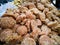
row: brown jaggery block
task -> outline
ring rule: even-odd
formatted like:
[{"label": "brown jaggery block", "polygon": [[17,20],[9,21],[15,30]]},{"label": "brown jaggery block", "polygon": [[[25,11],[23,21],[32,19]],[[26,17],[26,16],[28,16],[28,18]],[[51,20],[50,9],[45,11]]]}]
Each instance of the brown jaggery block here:
[{"label": "brown jaggery block", "polygon": [[37,40],[39,35],[40,35],[41,31],[41,29],[37,27],[36,26],[30,34],[30,36],[36,40]]},{"label": "brown jaggery block", "polygon": [[16,32],[17,28],[21,25],[17,24],[14,24],[16,25],[13,27],[13,32]]},{"label": "brown jaggery block", "polygon": [[25,25],[27,26],[28,31],[32,30],[30,29],[31,27],[30,28],[31,24],[31,20],[27,19],[29,20],[27,20]]},{"label": "brown jaggery block", "polygon": [[50,22],[50,21],[47,17],[44,22],[46,25]]},{"label": "brown jaggery block", "polygon": [[56,34],[50,34],[51,38],[55,40],[58,44],[59,45],[60,45],[60,36],[59,36]]},{"label": "brown jaggery block", "polygon": [[20,13],[22,14],[20,15],[16,18],[17,23],[19,23],[25,19],[26,19],[26,15],[24,13]]},{"label": "brown jaggery block", "polygon": [[46,25],[42,25],[41,30],[42,30],[41,35],[49,35],[51,33],[51,29],[47,26]]},{"label": "brown jaggery block", "polygon": [[51,15],[53,19],[58,21],[59,24],[60,22],[60,18],[53,14]]},{"label": "brown jaggery block", "polygon": [[29,10],[31,10],[31,12],[33,12],[34,14],[38,14],[42,11],[40,11],[36,8],[33,8]]},{"label": "brown jaggery block", "polygon": [[25,25],[28,19],[24,19],[23,21],[22,19],[21,25]]},{"label": "brown jaggery block", "polygon": [[19,6],[19,8],[20,12],[24,13],[25,12],[29,9],[28,8],[23,6]]},{"label": "brown jaggery block", "polygon": [[17,28],[16,32],[21,35],[23,35],[27,34],[27,27],[25,26],[21,26]]},{"label": "brown jaggery block", "polygon": [[37,3],[37,8],[40,10],[44,10],[44,8],[45,8],[43,4],[39,3]]},{"label": "brown jaggery block", "polygon": [[36,20],[37,26],[41,26],[42,24],[41,20],[37,19]]},{"label": "brown jaggery block", "polygon": [[14,33],[12,29],[3,29],[5,30],[1,32],[0,37],[0,39],[3,43],[5,41],[7,43],[11,43],[9,42],[13,43],[11,41],[17,40],[16,41],[16,42],[21,41],[22,41],[23,38],[19,35],[16,33]]},{"label": "brown jaggery block", "polygon": [[31,20],[31,27],[33,30],[36,26],[37,28],[37,24],[35,20]]},{"label": "brown jaggery block", "polygon": [[19,14],[18,11],[17,13],[15,9],[15,11],[11,9],[7,9],[7,12],[6,10],[5,15],[4,13],[2,17],[13,17],[14,19],[18,18],[16,17],[20,15]]},{"label": "brown jaggery block", "polygon": [[36,17],[30,10],[26,12],[26,18],[31,19],[36,19]]},{"label": "brown jaggery block", "polygon": [[51,17],[52,13],[51,12],[47,12],[46,15],[46,17],[50,20],[52,20],[52,15]]},{"label": "brown jaggery block", "polygon": [[56,31],[60,33],[60,24],[55,25],[57,26],[52,27],[53,30],[58,30]]},{"label": "brown jaggery block", "polygon": [[16,21],[11,17],[2,17],[0,21],[0,24],[2,28],[13,28],[16,23]]},{"label": "brown jaggery block", "polygon": [[45,35],[42,35],[39,39],[39,45],[58,45],[56,41],[52,39]]},{"label": "brown jaggery block", "polygon": [[45,21],[46,17],[44,13],[39,13],[39,18],[41,21]]},{"label": "brown jaggery block", "polygon": [[51,10],[51,12],[55,14],[55,15],[60,17],[60,11],[59,13],[58,9],[54,8],[56,9]]},{"label": "brown jaggery block", "polygon": [[28,2],[28,5],[29,9],[36,8],[35,4],[30,2],[29,4]]},{"label": "brown jaggery block", "polygon": [[55,19],[55,21],[51,21],[47,24],[49,27],[53,27],[59,24],[58,23]]},{"label": "brown jaggery block", "polygon": [[45,4],[48,3],[46,4],[50,3],[49,0],[41,0],[41,3]]},{"label": "brown jaggery block", "polygon": [[48,11],[49,13],[49,9],[48,8],[44,8],[43,12],[46,14]]},{"label": "brown jaggery block", "polygon": [[22,45],[36,45],[36,43],[34,39],[28,37],[24,39],[23,40],[21,44]]},{"label": "brown jaggery block", "polygon": [[10,29],[4,29],[4,30],[0,35],[0,40],[3,41],[8,41],[12,40],[12,30]]},{"label": "brown jaggery block", "polygon": [[51,3],[46,4],[48,3],[43,4],[46,6],[44,7],[47,7],[50,11],[54,9],[55,9],[57,8],[53,5],[51,5]]}]

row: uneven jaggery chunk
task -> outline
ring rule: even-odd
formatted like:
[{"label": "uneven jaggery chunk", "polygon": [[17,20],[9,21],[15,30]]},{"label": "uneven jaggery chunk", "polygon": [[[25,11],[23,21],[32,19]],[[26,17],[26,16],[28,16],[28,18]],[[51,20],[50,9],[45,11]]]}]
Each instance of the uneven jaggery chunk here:
[{"label": "uneven jaggery chunk", "polygon": [[17,13],[13,14],[9,13],[5,13],[2,17],[13,17],[15,19],[20,15]]},{"label": "uneven jaggery chunk", "polygon": [[16,23],[16,21],[11,17],[2,17],[0,21],[0,24],[2,28],[13,28]]},{"label": "uneven jaggery chunk", "polygon": [[25,26],[19,26],[16,31],[18,34],[23,35],[27,34],[27,27]]},{"label": "uneven jaggery chunk", "polygon": [[41,21],[45,21],[46,17],[44,13],[39,13],[39,18]]},{"label": "uneven jaggery chunk", "polygon": [[17,24],[15,24],[14,28],[13,26],[13,31],[16,32],[17,28],[21,25]]},{"label": "uneven jaggery chunk", "polygon": [[41,29],[37,27],[35,27],[30,34],[30,36],[36,40],[37,40],[39,35],[40,35],[41,31]]},{"label": "uneven jaggery chunk", "polygon": [[4,30],[0,35],[0,40],[2,41],[6,41],[7,42],[11,40],[12,40],[12,30],[10,29],[4,29]]},{"label": "uneven jaggery chunk", "polygon": [[22,14],[20,15],[16,18],[17,23],[19,23],[25,19],[26,17],[27,16],[23,13],[20,13]]},{"label": "uneven jaggery chunk", "polygon": [[45,35],[42,35],[39,39],[39,44],[42,45],[58,45],[56,41],[52,39]]},{"label": "uneven jaggery chunk", "polygon": [[31,33],[30,32],[30,36],[36,40],[37,39],[38,39],[39,34],[40,36],[41,30],[41,29],[37,27],[34,27]]},{"label": "uneven jaggery chunk", "polygon": [[40,12],[37,8],[34,8],[30,9],[31,11],[32,12],[35,14],[39,14]]},{"label": "uneven jaggery chunk", "polygon": [[53,27],[59,24],[58,23],[55,19],[55,21],[51,21],[47,24],[49,27]]},{"label": "uneven jaggery chunk", "polygon": [[[14,19],[18,18],[16,17],[20,15],[19,14],[15,9],[15,11],[11,9],[7,9],[7,11],[5,12],[6,13],[1,16],[4,17],[13,17]],[[17,8],[17,10],[18,10],[18,9]]]},{"label": "uneven jaggery chunk", "polygon": [[49,0],[41,0],[41,3],[46,4],[46,3],[50,3]]},{"label": "uneven jaggery chunk", "polygon": [[21,25],[27,24],[26,23],[28,19],[24,19],[23,21],[22,19]]},{"label": "uneven jaggery chunk", "polygon": [[51,38],[55,40],[58,44],[59,45],[60,45],[60,36],[59,36],[55,34],[51,34],[51,36],[50,34]]},{"label": "uneven jaggery chunk", "polygon": [[60,11],[59,13],[58,9],[54,8],[56,9],[51,10],[51,12],[55,14],[55,15],[60,17]]},{"label": "uneven jaggery chunk", "polygon": [[37,26],[41,26],[42,24],[41,20],[37,19],[36,20]]},{"label": "uneven jaggery chunk", "polygon": [[47,17],[44,22],[46,24],[48,24],[50,21]]},{"label": "uneven jaggery chunk", "polygon": [[26,11],[26,18],[29,19],[36,19],[36,16],[29,10],[30,11]]},{"label": "uneven jaggery chunk", "polygon": [[51,12],[47,12],[46,15],[49,20],[52,20],[52,15],[51,17],[52,13]]},{"label": "uneven jaggery chunk", "polygon": [[31,20],[31,27],[33,30],[36,26],[37,28],[37,24],[35,20]]},{"label": "uneven jaggery chunk", "polygon": [[28,5],[29,9],[36,8],[35,4],[33,3],[28,3]]},{"label": "uneven jaggery chunk", "polygon": [[40,10],[44,10],[44,5],[40,3],[37,3],[37,8]]},{"label": "uneven jaggery chunk", "polygon": [[31,24],[31,20],[27,20],[26,24],[25,24],[27,27],[28,31],[32,30],[30,28]]},{"label": "uneven jaggery chunk", "polygon": [[50,4],[52,3],[47,3],[49,4],[45,3],[45,6],[50,10],[56,9],[57,8],[53,5]]},{"label": "uneven jaggery chunk", "polygon": [[[17,44],[13,41],[16,40],[16,42],[21,41],[22,41],[23,38],[19,35],[18,34],[13,32],[12,29],[3,29],[5,30],[1,32],[0,37],[0,41],[8,43],[11,43],[9,42]],[[13,42],[11,42],[12,40]]]},{"label": "uneven jaggery chunk", "polygon": [[22,45],[36,45],[36,43],[34,39],[28,37],[24,39],[23,40],[21,44]]},{"label": "uneven jaggery chunk", "polygon": [[60,33],[60,24],[55,25],[57,26],[52,27],[53,30],[57,30],[58,33]]},{"label": "uneven jaggery chunk", "polygon": [[47,26],[46,25],[42,25],[41,30],[42,30],[41,34],[44,35],[49,35],[47,34],[51,33],[51,29]]},{"label": "uneven jaggery chunk", "polygon": [[46,14],[48,11],[49,13],[49,9],[48,8],[44,8],[43,12]]},{"label": "uneven jaggery chunk", "polygon": [[20,5],[19,8],[20,12],[24,13],[25,12],[29,9],[28,8]]},{"label": "uneven jaggery chunk", "polygon": [[60,18],[53,14],[51,15],[53,19],[58,21],[59,24],[60,22]]}]

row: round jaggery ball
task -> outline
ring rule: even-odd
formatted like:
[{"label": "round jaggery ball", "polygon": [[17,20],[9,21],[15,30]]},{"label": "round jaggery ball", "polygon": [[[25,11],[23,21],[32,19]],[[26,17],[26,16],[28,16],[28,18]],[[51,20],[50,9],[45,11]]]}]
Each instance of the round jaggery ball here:
[{"label": "round jaggery ball", "polygon": [[19,26],[16,31],[17,31],[18,34],[23,35],[27,34],[27,27],[25,26]]},{"label": "round jaggery ball", "polygon": [[11,17],[2,17],[0,20],[0,26],[3,28],[13,28],[16,23],[16,21]]}]

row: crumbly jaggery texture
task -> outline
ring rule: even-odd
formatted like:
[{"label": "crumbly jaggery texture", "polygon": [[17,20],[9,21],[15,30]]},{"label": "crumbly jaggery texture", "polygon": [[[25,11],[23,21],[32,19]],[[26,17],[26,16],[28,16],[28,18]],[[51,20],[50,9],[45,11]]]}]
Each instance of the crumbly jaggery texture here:
[{"label": "crumbly jaggery texture", "polygon": [[5,15],[4,13],[2,17],[0,17],[0,40],[1,42],[5,42],[5,44],[3,45],[38,45],[36,44],[41,45],[60,45],[60,13],[58,9],[54,6],[51,5],[50,1],[46,0],[29,0],[31,1],[27,0],[28,1],[24,0],[24,2],[20,5],[18,5],[18,9],[12,9],[8,8],[6,12],[5,11]]}]

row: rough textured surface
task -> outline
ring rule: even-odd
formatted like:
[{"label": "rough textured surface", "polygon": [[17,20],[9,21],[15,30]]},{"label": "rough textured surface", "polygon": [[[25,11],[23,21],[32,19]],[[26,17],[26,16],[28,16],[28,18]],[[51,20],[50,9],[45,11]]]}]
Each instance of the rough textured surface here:
[{"label": "rough textured surface", "polygon": [[12,9],[8,8],[6,12],[5,11],[5,15],[4,13],[2,17],[0,17],[0,40],[1,42],[5,42],[5,45],[38,45],[36,44],[41,45],[60,45],[60,16],[59,18],[60,14],[59,15],[60,11],[59,13],[58,9],[55,8],[57,7],[52,6],[50,2],[51,1],[45,0],[25,0],[23,1],[25,2],[20,5],[16,5],[19,7],[16,9]]}]

